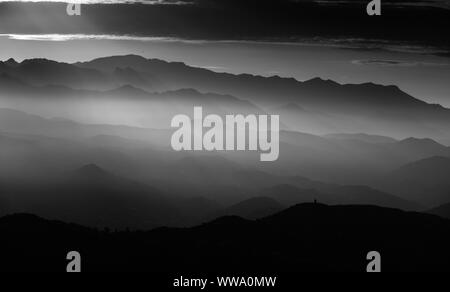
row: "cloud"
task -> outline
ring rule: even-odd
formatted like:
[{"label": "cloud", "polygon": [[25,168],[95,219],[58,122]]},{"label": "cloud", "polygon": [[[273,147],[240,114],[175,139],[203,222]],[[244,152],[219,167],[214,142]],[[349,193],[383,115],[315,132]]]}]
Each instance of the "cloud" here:
[{"label": "cloud", "polygon": [[150,41],[167,41],[165,42],[174,41],[182,41],[176,38],[162,37],[147,37],[143,36],[121,35],[100,35],[78,34],[0,34],[0,37],[6,37],[11,40],[34,41],[49,41],[58,42],[78,40],[113,40],[136,41],[141,41],[145,42]]},{"label": "cloud", "polygon": [[359,65],[364,65],[385,66],[402,66],[406,67],[423,66],[450,66],[450,63],[425,62],[413,61],[392,60],[372,59],[368,59],[366,60],[354,60],[353,59],[352,64]]},{"label": "cloud", "polygon": [[[324,5],[314,1],[300,0],[69,0],[84,3],[108,3],[112,5],[85,5],[81,17],[67,17],[64,3],[0,3],[0,33],[10,34],[15,39],[51,40],[56,41],[78,39],[120,39],[146,40],[155,37],[172,38],[186,40],[231,41],[248,41],[299,44],[305,45],[309,43],[355,50],[385,50],[397,52],[418,54],[438,54],[445,56],[450,50],[450,44],[444,36],[449,34],[450,22],[450,11],[445,9],[408,7],[388,7],[383,11],[388,17],[376,21],[365,14],[364,4]],[[113,5],[116,3],[143,3],[155,5]],[[176,4],[196,4],[194,5],[174,5]]]},{"label": "cloud", "polygon": [[[340,39],[320,38],[316,37],[310,38],[300,38],[283,41],[275,40],[235,40],[191,39],[176,37],[142,36],[137,35],[99,34],[0,34],[0,36],[11,40],[28,41],[37,41],[58,42],[84,40],[130,41],[147,42],[179,42],[193,44],[222,43],[235,44],[259,44],[274,45],[297,46],[311,46],[330,47],[339,49],[372,51],[376,50],[399,53],[436,55],[438,56],[449,57],[450,51],[442,48],[426,46],[414,45],[403,42],[396,43],[379,39],[372,39],[368,40],[364,39]],[[353,60],[354,65],[372,65],[395,66],[415,66],[419,65],[436,66],[440,64],[413,62],[409,62],[394,60]]]}]

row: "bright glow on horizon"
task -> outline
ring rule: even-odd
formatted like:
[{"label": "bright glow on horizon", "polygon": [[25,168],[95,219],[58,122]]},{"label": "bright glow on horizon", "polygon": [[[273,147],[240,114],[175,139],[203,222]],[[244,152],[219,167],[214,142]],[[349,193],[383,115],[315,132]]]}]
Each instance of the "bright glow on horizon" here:
[{"label": "bright glow on horizon", "polygon": [[181,39],[164,37],[153,37],[139,36],[123,35],[91,34],[0,34],[0,37],[6,37],[11,40],[34,41],[49,41],[58,42],[78,40],[112,40],[135,41],[181,41]]},{"label": "bright glow on horizon", "polygon": [[[2,33],[0,37],[0,60],[14,59],[20,61],[32,58],[44,58],[61,62],[73,63],[111,56],[135,54],[147,58],[186,63],[218,72],[224,72],[232,74],[249,74],[267,76],[293,77],[298,80],[308,80],[319,76],[323,79],[330,79],[342,84],[356,84],[368,82],[387,85],[395,84],[409,94],[431,103],[437,103],[450,108],[450,103],[448,95],[450,85],[447,81],[450,73],[449,59],[435,54],[442,52],[441,48],[422,47],[417,45],[382,42],[360,39],[304,39],[289,43],[259,41],[189,40],[177,38],[127,35],[95,34],[15,34]],[[420,71],[414,68],[421,66]]]}]

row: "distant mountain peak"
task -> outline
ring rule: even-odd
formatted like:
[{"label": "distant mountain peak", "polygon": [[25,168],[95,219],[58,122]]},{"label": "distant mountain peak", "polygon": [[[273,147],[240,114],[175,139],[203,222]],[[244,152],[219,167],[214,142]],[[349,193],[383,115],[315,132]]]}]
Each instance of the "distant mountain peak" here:
[{"label": "distant mountain peak", "polygon": [[125,55],[113,56],[98,58],[92,60],[87,62],[81,62],[75,63],[72,65],[84,67],[82,66],[86,65],[91,64],[98,64],[96,65],[105,64],[110,64],[112,67],[113,71],[118,67],[123,68],[128,67],[132,68],[134,65],[139,64],[143,64],[150,60],[138,55],[131,54],[129,55]]},{"label": "distant mountain peak", "polygon": [[399,143],[404,144],[411,145],[434,146],[438,146],[442,147],[444,146],[440,144],[432,139],[428,138],[416,138],[410,137],[399,142]]},{"label": "distant mountain peak", "polygon": [[402,142],[435,142],[435,141],[429,138],[420,138],[411,137],[407,138],[401,141]]},{"label": "distant mountain peak", "polygon": [[95,60],[108,59],[125,59],[137,61],[145,61],[149,60],[140,55],[133,54],[129,54],[127,55],[113,56],[109,57],[101,58]]},{"label": "distant mountain peak", "polygon": [[33,59],[27,59],[23,61],[22,61],[21,65],[31,65],[29,64],[36,65],[53,64],[62,64],[56,61],[52,60],[51,60],[44,58],[35,58]]},{"label": "distant mountain peak", "polygon": [[109,91],[107,93],[111,94],[132,95],[130,96],[143,95],[148,95],[150,94],[146,91],[142,89],[135,87],[131,85],[124,85],[122,86],[117,88]]},{"label": "distant mountain peak", "polygon": [[4,63],[10,67],[14,67],[20,64],[15,60],[16,59],[11,58],[6,61]]},{"label": "distant mountain peak", "polygon": [[316,77],[311,79],[303,82],[304,84],[315,85],[321,85],[325,84],[334,85],[340,85],[340,84],[332,80],[328,79],[323,79],[319,77]]}]

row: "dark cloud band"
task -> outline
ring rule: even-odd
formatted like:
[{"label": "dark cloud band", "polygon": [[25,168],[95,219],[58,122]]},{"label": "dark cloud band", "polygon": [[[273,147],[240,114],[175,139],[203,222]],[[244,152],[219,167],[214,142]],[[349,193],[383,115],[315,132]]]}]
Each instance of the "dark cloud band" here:
[{"label": "dark cloud band", "polygon": [[[140,3],[125,5],[115,4],[105,5],[95,4],[83,6],[82,16],[72,17],[64,15],[66,3],[0,3],[0,33],[9,34],[55,34],[106,35],[175,38],[191,40],[221,40],[287,42],[297,42],[303,39],[315,39],[352,40],[364,40],[365,44],[372,40],[381,40],[388,44],[392,42],[404,42],[411,46],[440,48],[444,54],[450,49],[450,40],[446,36],[450,34],[450,10],[438,8],[433,5],[422,5],[420,1],[413,5],[402,7],[387,5],[383,9],[383,17],[368,17],[365,11],[366,1],[358,1],[350,3],[332,2],[327,4],[320,1],[265,0],[135,0]],[[179,3],[193,5],[162,5]],[[409,1],[395,1],[406,5]],[[139,4],[144,2],[152,5]],[[388,4],[393,1],[383,1]],[[441,4],[448,3],[442,0]]]}]

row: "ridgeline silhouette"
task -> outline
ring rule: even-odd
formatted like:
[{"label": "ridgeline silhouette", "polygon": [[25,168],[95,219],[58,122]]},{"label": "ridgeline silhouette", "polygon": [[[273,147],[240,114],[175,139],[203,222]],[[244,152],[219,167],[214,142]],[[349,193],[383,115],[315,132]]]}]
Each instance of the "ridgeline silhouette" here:
[{"label": "ridgeline silhouette", "polygon": [[11,271],[65,271],[67,251],[78,250],[83,258],[83,271],[90,272],[119,271],[134,271],[163,273],[184,272],[270,272],[274,273],[312,271],[347,271],[364,272],[367,264],[365,257],[369,251],[376,250],[382,254],[383,271],[405,272],[410,271],[450,271],[450,249],[450,221],[436,216],[370,206],[329,206],[317,203],[298,205],[268,217],[254,221],[235,217],[223,217],[196,227],[183,229],[171,228],[161,228],[146,232],[122,232],[98,231],[76,225],[47,220],[31,215],[11,215],[0,219],[0,270]]}]

